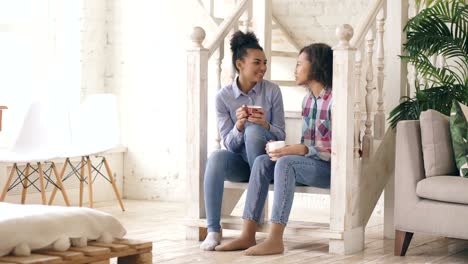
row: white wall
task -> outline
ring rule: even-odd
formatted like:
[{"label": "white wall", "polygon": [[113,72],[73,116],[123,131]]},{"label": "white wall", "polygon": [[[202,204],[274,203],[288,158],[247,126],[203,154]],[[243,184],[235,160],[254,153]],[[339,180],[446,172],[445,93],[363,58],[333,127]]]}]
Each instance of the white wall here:
[{"label": "white wall", "polygon": [[185,107],[186,51],[191,25],[204,20],[193,15],[197,9],[190,1],[153,1],[149,0],[129,1],[109,1],[107,9],[107,34],[108,48],[105,85],[119,95],[121,108],[123,143],[129,148],[125,158],[124,196],[133,199],[168,200],[183,200],[185,188],[183,173],[185,145]]},{"label": "white wall", "polygon": [[316,0],[312,1],[308,0],[272,0],[273,4],[273,13],[278,19],[290,32],[299,45],[304,46],[316,42],[324,42],[333,46],[336,42],[335,32],[336,26],[346,23],[355,26],[363,15],[371,0]]}]

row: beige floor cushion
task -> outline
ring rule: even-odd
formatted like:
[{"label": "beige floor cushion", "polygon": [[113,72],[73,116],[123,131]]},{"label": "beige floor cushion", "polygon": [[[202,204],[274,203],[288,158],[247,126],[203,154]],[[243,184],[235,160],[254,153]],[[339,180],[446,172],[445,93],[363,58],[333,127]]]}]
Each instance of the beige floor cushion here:
[{"label": "beige floor cushion", "polygon": [[117,238],[121,238],[125,235],[126,231],[119,221],[112,215],[96,210],[88,208],[36,205],[24,205],[5,203],[0,203],[0,257],[9,254],[27,256],[31,251],[48,247],[58,251],[65,251],[71,246],[86,246],[88,240],[96,240],[100,242],[109,243]]}]

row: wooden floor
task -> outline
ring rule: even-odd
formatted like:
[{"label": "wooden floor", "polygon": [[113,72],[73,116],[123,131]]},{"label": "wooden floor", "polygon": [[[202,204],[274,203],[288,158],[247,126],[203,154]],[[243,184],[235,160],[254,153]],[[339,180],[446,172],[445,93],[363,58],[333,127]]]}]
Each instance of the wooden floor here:
[{"label": "wooden floor", "polygon": [[[199,250],[199,241],[189,241],[184,239],[184,209],[182,203],[171,203],[128,200],[124,201],[127,211],[122,213],[117,203],[100,203],[94,205],[98,209],[112,214],[122,221],[128,232],[127,238],[150,240],[153,241],[153,263],[266,263],[270,264],[279,263],[468,263],[468,241],[437,237],[419,234],[415,234],[406,257],[393,257],[393,240],[384,240],[382,233],[382,223],[378,219],[371,221],[366,231],[365,250],[355,255],[341,256],[328,254],[328,241],[324,239],[286,237],[286,249],[285,254],[259,257],[244,256],[242,252],[206,252]],[[225,240],[231,239],[238,234],[238,231],[226,231]],[[257,241],[264,240],[264,234],[259,234]]]}]

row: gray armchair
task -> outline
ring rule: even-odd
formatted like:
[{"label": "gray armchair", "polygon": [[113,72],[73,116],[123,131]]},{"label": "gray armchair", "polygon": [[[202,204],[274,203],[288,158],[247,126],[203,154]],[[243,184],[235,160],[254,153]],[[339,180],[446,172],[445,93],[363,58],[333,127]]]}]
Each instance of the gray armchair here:
[{"label": "gray armchair", "polygon": [[398,123],[396,145],[395,176],[395,255],[404,256],[410,243],[413,233],[423,233],[455,238],[468,239],[468,180],[457,175],[453,157],[448,118],[433,110],[422,113],[419,121],[403,121]]}]

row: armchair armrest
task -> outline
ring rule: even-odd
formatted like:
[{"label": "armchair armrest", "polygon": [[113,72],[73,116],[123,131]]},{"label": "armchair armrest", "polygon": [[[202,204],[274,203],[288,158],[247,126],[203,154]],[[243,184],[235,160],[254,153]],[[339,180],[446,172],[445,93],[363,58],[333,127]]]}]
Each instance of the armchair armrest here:
[{"label": "armchair armrest", "polygon": [[395,225],[397,228],[399,224],[404,223],[408,213],[412,210],[417,202],[421,200],[416,193],[416,187],[418,182],[425,178],[424,166],[421,139],[420,121],[400,121],[397,126],[396,145],[395,168]]}]

